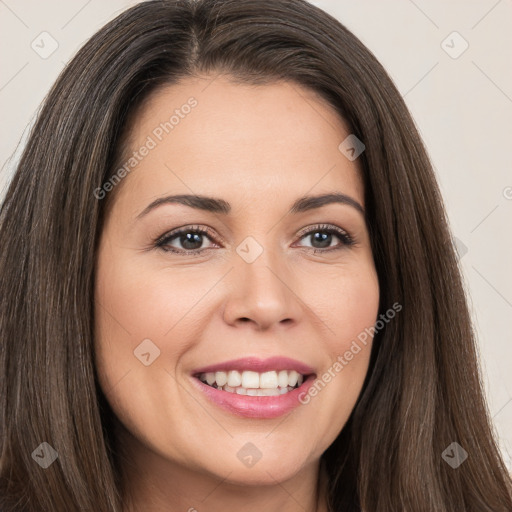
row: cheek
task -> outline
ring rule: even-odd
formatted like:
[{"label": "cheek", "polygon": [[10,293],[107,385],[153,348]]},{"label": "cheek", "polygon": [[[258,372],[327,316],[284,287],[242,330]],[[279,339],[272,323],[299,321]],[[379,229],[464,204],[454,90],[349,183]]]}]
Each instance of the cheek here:
[{"label": "cheek", "polygon": [[[170,370],[190,344],[201,338],[201,326],[199,322],[190,322],[193,317],[201,316],[202,299],[218,278],[210,273],[194,273],[185,268],[155,269],[141,264],[140,258],[125,257],[121,254],[106,250],[101,253],[97,269],[95,295],[95,342],[96,362],[105,390],[113,387],[130,371],[128,380],[132,380],[147,369],[137,357],[137,353],[147,353],[146,348],[142,351],[141,347],[147,347],[150,353],[150,360],[157,356],[151,364],[152,374],[162,367]],[[165,350],[165,357],[158,358]]]},{"label": "cheek", "polygon": [[328,346],[328,350],[331,355],[342,353],[350,347],[352,341],[360,335],[364,339],[364,333],[368,333],[368,329],[374,325],[377,318],[379,306],[379,287],[378,280],[374,266],[370,263],[363,265],[341,268],[336,268],[324,275],[320,275],[314,280],[309,279],[302,290],[302,296],[308,298],[308,304],[323,322],[325,335],[324,341]]},{"label": "cheek", "polygon": [[367,333],[369,328],[375,325],[377,317],[379,305],[379,291],[378,284],[375,274],[369,273],[363,276],[353,276],[346,280],[343,289],[338,292],[339,295],[337,303],[337,315],[333,314],[336,322],[334,330],[339,334],[338,339],[343,341],[338,348],[338,351],[347,350],[352,341],[360,337],[364,337],[363,333]]},{"label": "cheek", "polygon": [[97,309],[100,315],[97,323],[117,332],[114,340],[119,337],[140,343],[145,338],[158,340],[171,335],[175,327],[179,328],[179,322],[201,301],[207,290],[214,284],[215,279],[206,275],[178,269],[164,269],[152,270],[143,266],[139,260],[116,258],[116,266],[108,268],[99,265],[96,290],[97,302],[104,306]]},{"label": "cheek", "polygon": [[[311,399],[322,393],[324,406],[329,403],[326,409],[333,411],[333,426],[340,420],[346,420],[358,396],[367,373],[371,350],[375,324],[377,319],[379,304],[379,290],[378,279],[373,265],[368,265],[359,272],[347,273],[341,277],[339,272],[335,278],[325,281],[322,294],[318,296],[318,303],[324,306],[316,308],[328,329],[325,330],[324,349],[329,356],[330,362],[323,369],[322,373],[317,376],[318,384],[315,390],[311,390]],[[321,401],[316,401],[318,406]]]},{"label": "cheek", "polygon": [[358,277],[354,276],[350,281],[351,291],[345,294],[342,300],[343,305],[336,328],[340,333],[339,342],[332,346],[331,358],[342,365],[331,369],[331,373],[337,369],[345,375],[344,379],[349,387],[354,386],[354,393],[357,395],[366,375],[371,351],[375,323],[377,318],[379,306],[379,295],[378,278],[373,270]]}]

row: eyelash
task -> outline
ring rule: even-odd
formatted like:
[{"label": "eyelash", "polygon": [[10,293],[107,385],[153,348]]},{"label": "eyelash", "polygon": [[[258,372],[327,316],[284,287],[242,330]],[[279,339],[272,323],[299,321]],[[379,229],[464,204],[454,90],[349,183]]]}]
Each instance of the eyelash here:
[{"label": "eyelash", "polygon": [[[154,246],[164,251],[184,255],[198,255],[209,248],[190,250],[170,248],[166,248],[168,243],[182,234],[191,233],[205,235],[212,239],[213,237],[209,229],[206,229],[199,226],[192,226],[178,229],[165,234],[154,241]],[[342,242],[340,245],[332,247],[320,249],[312,249],[313,253],[329,252],[338,250],[355,245],[355,241],[349,233],[333,225],[321,224],[300,233],[300,239],[317,232],[323,232],[336,235]]]}]

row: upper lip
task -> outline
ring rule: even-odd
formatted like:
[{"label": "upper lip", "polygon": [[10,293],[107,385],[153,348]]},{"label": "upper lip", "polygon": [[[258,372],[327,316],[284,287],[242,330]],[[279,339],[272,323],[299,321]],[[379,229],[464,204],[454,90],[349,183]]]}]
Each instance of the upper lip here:
[{"label": "upper lip", "polygon": [[254,371],[260,373],[275,370],[294,370],[303,375],[308,375],[314,373],[314,369],[304,363],[287,357],[279,356],[275,356],[269,358],[263,359],[256,357],[247,357],[226,361],[219,363],[206,366],[193,370],[194,375],[198,374],[221,371],[229,371],[233,370],[244,371]]}]

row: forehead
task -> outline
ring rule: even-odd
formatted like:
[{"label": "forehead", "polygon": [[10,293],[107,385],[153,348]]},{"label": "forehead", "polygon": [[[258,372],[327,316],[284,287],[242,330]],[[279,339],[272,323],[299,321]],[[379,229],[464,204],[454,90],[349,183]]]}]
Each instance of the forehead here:
[{"label": "forehead", "polygon": [[251,202],[276,200],[281,198],[288,203],[287,197],[333,190],[350,194],[363,205],[363,187],[357,163],[349,161],[337,148],[350,132],[338,113],[314,92],[291,82],[276,82],[263,85],[251,85],[235,83],[223,76],[186,79],[175,85],[166,86],[151,95],[133,118],[128,145],[127,158],[145,146],[150,148],[134,167],[126,181],[127,193],[140,196],[153,197],[169,192],[207,194],[222,197],[231,196],[230,202],[236,206],[235,192],[246,207]]}]

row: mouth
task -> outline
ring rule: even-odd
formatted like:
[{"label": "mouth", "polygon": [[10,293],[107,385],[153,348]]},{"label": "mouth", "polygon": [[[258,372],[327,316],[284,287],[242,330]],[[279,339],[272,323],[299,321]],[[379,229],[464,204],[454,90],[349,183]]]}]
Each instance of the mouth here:
[{"label": "mouth", "polygon": [[249,357],[200,368],[191,373],[196,387],[209,402],[233,414],[250,418],[275,418],[288,412],[302,404],[300,398],[314,382],[316,374],[312,368],[302,363],[286,357],[274,357],[264,360],[253,357]]},{"label": "mouth", "polygon": [[230,370],[230,371],[205,372],[194,376],[201,381],[211,387],[230,393],[249,396],[276,396],[285,394],[301,386],[308,375],[304,375],[294,370],[273,370],[261,373],[253,371]]}]

